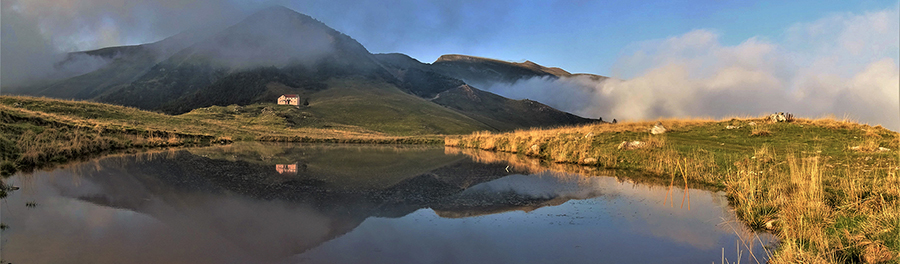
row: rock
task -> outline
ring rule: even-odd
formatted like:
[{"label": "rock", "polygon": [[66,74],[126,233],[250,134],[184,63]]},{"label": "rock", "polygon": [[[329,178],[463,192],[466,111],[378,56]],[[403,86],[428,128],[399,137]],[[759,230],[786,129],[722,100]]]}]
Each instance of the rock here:
[{"label": "rock", "polygon": [[758,125],[754,122],[751,122],[747,124],[750,126],[754,126]]},{"label": "rock", "polygon": [[540,147],[539,146],[535,144],[536,145],[533,145],[530,147],[532,151],[536,152],[537,153],[541,152],[540,151]]},{"label": "rock", "polygon": [[629,141],[623,141],[618,145],[617,149],[622,150],[629,150],[642,148],[646,146],[646,142],[636,141],[627,142]]},{"label": "rock", "polygon": [[772,122],[792,122],[794,118],[793,114],[781,112],[779,113],[775,113],[769,116],[768,120]]},{"label": "rock", "polygon": [[661,122],[657,122],[657,124],[652,127],[650,132],[652,133],[650,134],[656,135],[665,133],[667,130],[662,124]]},{"label": "rock", "polygon": [[861,146],[853,146],[848,149],[852,150],[860,150],[861,148]]},{"label": "rock", "polygon": [[777,221],[776,219],[772,219],[772,220],[767,221],[764,223],[764,227],[768,230],[774,230],[775,228],[775,222]]},{"label": "rock", "polygon": [[780,122],[779,120],[783,119],[783,116],[776,113],[775,114],[771,114],[768,119],[771,122]]},{"label": "rock", "polygon": [[730,130],[733,129],[737,129],[741,127],[739,126],[728,125],[727,127],[726,125],[726,129]]},{"label": "rock", "polygon": [[878,150],[880,152],[882,152],[891,151],[891,149],[883,147],[879,147]]},{"label": "rock", "polygon": [[595,164],[597,161],[597,159],[595,158],[585,158],[583,161],[584,164]]}]

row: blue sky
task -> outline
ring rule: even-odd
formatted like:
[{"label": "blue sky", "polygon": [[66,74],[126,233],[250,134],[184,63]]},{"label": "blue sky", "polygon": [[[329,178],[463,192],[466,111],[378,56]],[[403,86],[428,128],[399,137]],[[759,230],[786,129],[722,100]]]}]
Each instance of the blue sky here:
[{"label": "blue sky", "polygon": [[530,60],[548,66],[558,66],[573,72],[586,72],[608,75],[616,61],[631,46],[644,41],[674,37],[700,28],[716,32],[724,45],[735,45],[755,36],[779,41],[785,29],[795,24],[812,21],[839,13],[860,13],[898,7],[898,1],[566,1],[467,1],[463,0],[419,1],[404,0],[386,1],[312,0],[198,0],[192,1],[168,0],[3,0],[4,13],[17,12],[22,24],[33,24],[54,50],[65,51],[92,49],[106,46],[144,43],[158,40],[190,28],[210,23],[230,23],[257,10],[273,5],[283,5],[314,17],[360,41],[372,52],[398,52],[405,53],[425,62],[431,62],[442,54],[459,53],[516,61]]},{"label": "blue sky", "polygon": [[672,117],[698,116],[717,117],[758,115],[775,111],[793,112],[811,117],[828,115],[845,116],[863,122],[900,127],[900,116],[895,115],[900,104],[900,0],[823,1],[511,1],[438,0],[434,1],[397,0],[383,1],[322,0],[2,0],[2,68],[3,85],[43,78],[35,72],[53,71],[54,53],[154,42],[189,29],[218,24],[232,24],[258,10],[278,4],[309,15],[358,40],[373,53],[401,52],[428,63],[445,54],[465,54],[520,62],[526,60],[575,72],[592,73],[614,77],[613,81],[598,83],[574,78],[557,80],[525,80],[508,86],[478,87],[515,99],[528,98],[583,116],[639,120]]},{"label": "blue sky", "polygon": [[[531,60],[544,65],[562,67],[570,71],[609,74],[610,68],[629,46],[643,41],[673,37],[697,29],[706,29],[719,33],[721,42],[726,45],[735,45],[755,36],[778,41],[787,28],[794,24],[813,21],[831,15],[843,13],[859,13],[896,7],[898,1],[534,1],[530,2],[510,1],[478,1],[488,3],[422,5],[398,1],[398,5],[385,5],[390,9],[414,13],[398,15],[410,22],[399,26],[390,21],[399,14],[363,5],[364,10],[376,10],[367,14],[349,14],[345,16],[330,10],[302,4],[286,4],[291,8],[311,15],[357,39],[374,52],[403,52],[428,63],[445,53],[460,53],[516,61]],[[413,6],[409,10],[397,6]],[[359,26],[367,23],[374,26]]]}]

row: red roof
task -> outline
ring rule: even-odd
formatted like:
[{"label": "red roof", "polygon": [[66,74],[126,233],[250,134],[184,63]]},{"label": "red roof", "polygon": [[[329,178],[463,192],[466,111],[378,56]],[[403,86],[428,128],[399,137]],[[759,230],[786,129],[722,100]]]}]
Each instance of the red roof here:
[{"label": "red roof", "polygon": [[298,97],[298,95],[296,94],[284,94],[283,96],[287,97],[288,98]]}]

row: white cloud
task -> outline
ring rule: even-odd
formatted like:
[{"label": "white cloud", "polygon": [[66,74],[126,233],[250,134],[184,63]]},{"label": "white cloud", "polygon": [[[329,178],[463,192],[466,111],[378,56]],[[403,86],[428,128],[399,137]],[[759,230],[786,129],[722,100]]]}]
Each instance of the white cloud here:
[{"label": "white cloud", "polygon": [[848,116],[870,124],[882,124],[892,128],[900,126],[899,106],[900,76],[898,69],[900,20],[897,8],[862,14],[837,14],[813,22],[794,25],[785,30],[784,39],[777,43],[755,36],[737,45],[725,46],[719,40],[719,34],[709,30],[696,30],[668,39],[637,43],[633,54],[621,58],[612,71],[628,79],[609,79],[603,82],[596,82],[584,77],[522,80],[514,84],[497,84],[486,89],[509,97],[534,99],[563,110],[590,117],[625,120],[641,120],[665,117],[718,117],[757,115],[773,112],[790,112],[810,117],[829,115]]}]

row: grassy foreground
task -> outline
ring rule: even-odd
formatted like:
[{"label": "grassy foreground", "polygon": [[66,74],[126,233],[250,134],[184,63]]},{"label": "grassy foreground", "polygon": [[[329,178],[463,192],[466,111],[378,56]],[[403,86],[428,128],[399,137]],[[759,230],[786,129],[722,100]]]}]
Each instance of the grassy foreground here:
[{"label": "grassy foreground", "polygon": [[[655,122],[602,124],[542,130],[526,130],[500,134],[483,132],[465,136],[445,138],[445,145],[449,146],[515,153],[544,159],[555,163],[588,165],[610,169],[642,171],[660,176],[674,184],[681,181],[714,186],[724,189],[739,218],[752,228],[759,230],[767,229],[781,240],[770,261],[776,263],[900,263],[900,184],[897,133],[878,126],[874,127],[844,120],[822,119],[799,119],[786,123],[772,123],[761,117],[724,120],[661,120],[670,131],[659,136],[648,133]],[[641,141],[635,145],[621,142]]]},{"label": "grassy foreground", "polygon": [[246,106],[216,106],[199,109],[182,115],[173,116],[126,107],[91,102],[17,96],[0,96],[0,170],[5,176],[22,169],[29,169],[67,161],[110,151],[155,147],[192,146],[239,141],[318,142],[343,143],[403,143],[436,144],[442,141],[441,136],[399,136],[370,130],[362,127],[315,121],[315,126],[302,123],[309,119],[297,107],[262,104]]}]

